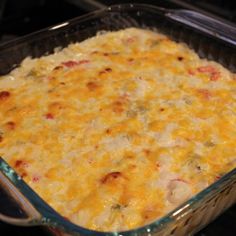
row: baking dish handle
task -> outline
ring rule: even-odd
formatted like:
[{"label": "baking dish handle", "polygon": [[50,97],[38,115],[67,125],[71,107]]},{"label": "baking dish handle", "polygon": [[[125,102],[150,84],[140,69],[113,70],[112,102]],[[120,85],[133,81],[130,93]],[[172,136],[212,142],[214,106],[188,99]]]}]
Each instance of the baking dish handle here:
[{"label": "baking dish handle", "polygon": [[[12,200],[12,204],[13,202],[16,207],[14,208],[22,213],[20,217],[16,216],[9,216],[10,209],[6,208],[6,212],[3,213],[2,206],[0,209],[0,220],[4,221],[4,222],[16,225],[27,226],[38,225],[42,225],[55,228],[62,229],[70,228],[72,231],[76,231],[79,226],[76,225],[69,221],[59,214],[46,203],[40,196],[36,194],[12,168],[0,157],[0,188],[6,193],[7,201]],[[0,205],[4,204],[1,192],[0,192]],[[81,229],[82,231],[85,229]]]},{"label": "baking dish handle", "polygon": [[16,175],[16,174],[8,165],[4,165],[5,163],[0,157],[0,205],[2,206],[0,210],[0,219],[4,222],[16,225],[20,225],[24,226],[31,225],[36,225],[40,224],[42,217],[40,213],[35,209],[29,201],[19,190],[10,179],[6,176],[9,175],[13,178],[18,181],[22,181],[20,177]]},{"label": "baking dish handle", "polygon": [[230,22],[225,22],[223,19],[221,20],[194,11],[188,10],[168,10],[165,15],[170,18],[195,28],[201,31],[203,31],[218,38],[228,42],[234,45],[236,45],[236,25]]}]

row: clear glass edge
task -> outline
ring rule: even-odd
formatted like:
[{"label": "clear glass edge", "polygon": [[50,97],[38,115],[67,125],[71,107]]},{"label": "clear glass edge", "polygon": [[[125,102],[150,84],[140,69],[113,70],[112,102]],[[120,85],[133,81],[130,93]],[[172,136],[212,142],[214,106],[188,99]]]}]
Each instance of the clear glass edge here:
[{"label": "clear glass edge", "polygon": [[44,225],[54,227],[58,227],[67,232],[77,233],[81,233],[83,235],[117,236],[126,236],[135,235],[135,233],[148,232],[148,233],[157,232],[161,230],[165,227],[177,220],[190,211],[195,209],[196,205],[200,203],[200,201],[206,198],[213,196],[222,190],[223,187],[225,187],[225,182],[230,179],[236,179],[236,168],[228,173],[212,184],[167,214],[161,218],[147,225],[134,229],[126,231],[114,232],[101,232],[88,229],[84,228],[73,223],[67,220],[57,212],[53,209],[32,190],[24,181],[7,163],[1,156],[0,159],[0,170],[11,182],[29,201],[36,210],[41,214],[41,218],[31,222],[29,225]]},{"label": "clear glass edge", "polygon": [[123,11],[138,8],[136,9],[154,11],[160,14],[164,14],[171,10],[161,7],[154,6],[146,4],[116,4],[118,5],[113,5],[108,7],[85,14],[62,22],[45,28],[28,34],[20,37],[19,38],[7,41],[0,44],[0,50],[2,50],[6,48],[11,47],[20,43],[30,41],[37,37],[50,32],[66,29],[66,27],[71,26],[75,24],[82,23],[85,21],[92,19],[94,17],[98,17],[99,15],[103,15],[110,11]]},{"label": "clear glass edge", "polygon": [[[222,39],[222,36],[215,33],[211,31],[214,30],[214,26],[210,31],[208,27],[209,22],[216,22],[220,20],[215,19],[210,16],[203,15],[202,13],[196,12],[192,10],[186,10],[182,9],[178,10],[165,8],[148,4],[136,3],[129,3],[127,4],[120,4],[114,5],[79,16],[45,28],[34,32],[6,42],[0,44],[0,50],[16,45],[23,42],[30,41],[37,37],[50,32],[66,29],[66,27],[86,21],[92,19],[93,17],[97,17],[102,14],[103,16],[106,12],[113,11],[124,11],[132,9],[147,10],[151,12],[155,12],[161,14],[165,17],[177,22],[181,23],[186,26],[189,26],[195,30],[199,30],[204,33],[208,34],[208,36],[213,36],[213,38],[222,40],[224,42],[229,42],[230,46],[235,46],[235,42],[232,43],[232,40],[229,35],[225,34]],[[230,28],[233,29],[236,25],[232,23],[227,27],[227,22],[221,23],[221,27],[226,28],[226,30]],[[206,27],[202,24],[196,24],[196,18],[199,17],[199,20],[206,20]],[[195,23],[187,22],[186,16],[191,18],[192,14],[194,17]]]},{"label": "clear glass edge", "polygon": [[[80,233],[83,235],[115,236],[129,236],[144,232],[152,233],[153,232],[157,232],[176,220],[176,215],[181,218],[181,214],[185,214],[189,210],[194,209],[197,204],[203,199],[220,192],[221,187],[224,187],[225,182],[230,179],[236,179],[236,168],[228,173],[212,184],[161,218],[149,224],[132,230],[116,232],[103,232],[87,229],[77,225],[67,220],[53,209],[36,194],[0,156],[0,170],[19,190],[41,214],[42,218],[37,222],[32,222],[32,225],[43,225],[60,228],[66,232],[76,233]],[[111,11],[122,11],[136,8],[142,10],[147,10],[161,14],[164,14],[171,10],[146,4],[119,4],[121,5],[116,5],[100,10],[95,11],[73,19],[66,21],[68,23],[63,25],[63,23],[58,24],[27,35],[15,40],[0,44],[0,50],[16,45],[23,42],[31,41],[38,36],[48,32],[49,31],[53,31],[62,30],[71,25],[81,23],[101,14]],[[198,29],[193,27],[191,28]]]}]

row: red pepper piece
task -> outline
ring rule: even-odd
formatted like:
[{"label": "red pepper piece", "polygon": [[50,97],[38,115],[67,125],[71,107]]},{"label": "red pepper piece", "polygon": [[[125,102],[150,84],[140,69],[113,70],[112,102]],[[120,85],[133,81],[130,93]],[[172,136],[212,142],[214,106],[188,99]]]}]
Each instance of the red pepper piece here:
[{"label": "red pepper piece", "polygon": [[205,89],[198,89],[198,92],[202,95],[204,99],[209,100],[212,95],[209,90]]},{"label": "red pepper piece", "polygon": [[33,182],[38,182],[40,179],[40,177],[38,176],[34,176],[32,179]]},{"label": "red pepper piece", "polygon": [[77,61],[69,60],[70,61],[62,62],[62,66],[63,65],[69,68],[73,67],[78,65],[78,62]]},{"label": "red pepper piece", "polygon": [[220,76],[220,73],[215,67],[211,66],[201,66],[203,67],[199,67],[198,66],[197,71],[203,73],[208,73],[210,75],[210,79],[211,81],[215,81],[219,80]]},{"label": "red pepper piece", "polygon": [[46,119],[54,119],[54,115],[52,113],[49,113],[45,114]]},{"label": "red pepper piece", "polygon": [[69,68],[75,67],[75,66],[83,64],[89,63],[89,60],[82,60],[78,61],[70,60],[69,61],[63,62],[61,64]]},{"label": "red pepper piece", "polygon": [[10,92],[6,91],[1,91],[0,94],[0,100],[5,100],[10,96]]}]

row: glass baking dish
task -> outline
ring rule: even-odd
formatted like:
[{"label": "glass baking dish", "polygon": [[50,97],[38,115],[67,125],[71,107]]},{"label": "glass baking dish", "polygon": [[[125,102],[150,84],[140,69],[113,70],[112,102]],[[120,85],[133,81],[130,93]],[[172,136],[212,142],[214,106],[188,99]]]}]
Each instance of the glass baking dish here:
[{"label": "glass baking dish", "polygon": [[[171,10],[140,4],[126,4],[113,6],[57,25],[0,46],[0,74],[6,74],[18,65],[26,56],[37,57],[51,53],[56,48],[62,48],[73,42],[81,41],[95,35],[100,31],[112,31],[130,27],[149,28],[147,29],[156,30],[167,35],[175,41],[186,43],[189,47],[194,49],[202,58],[206,58],[217,61],[232,71],[236,72],[236,29],[234,25],[230,25],[225,23],[193,11],[181,10]],[[47,227],[58,235],[71,235],[86,236],[90,235],[103,236],[138,236],[191,235],[198,231],[219,215],[221,213],[236,202],[236,168],[225,175],[216,182],[193,197],[165,216],[150,224],[133,230],[122,232],[99,232],[83,228],[70,222],[55,211],[34,192],[16,173],[1,157],[0,160],[0,186],[9,196],[12,200],[16,202],[24,213],[20,217],[12,216],[9,212],[5,213],[0,212],[0,220],[13,224],[26,226],[29,225],[41,225]]]}]

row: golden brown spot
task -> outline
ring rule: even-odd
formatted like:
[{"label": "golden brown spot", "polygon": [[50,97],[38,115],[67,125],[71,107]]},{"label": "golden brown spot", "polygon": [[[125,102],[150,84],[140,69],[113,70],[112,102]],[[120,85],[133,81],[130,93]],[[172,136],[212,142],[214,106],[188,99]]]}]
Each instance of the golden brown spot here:
[{"label": "golden brown spot", "polygon": [[[111,52],[107,53],[109,52],[104,52],[103,54],[104,56],[117,55],[120,53],[118,52]],[[104,43],[104,45],[105,45],[105,44]]]},{"label": "golden brown spot", "polygon": [[90,81],[92,82],[89,82],[86,84],[87,88],[91,91],[93,91],[97,89],[99,87],[97,83]]},{"label": "golden brown spot", "polygon": [[115,181],[113,180],[115,180],[122,177],[122,173],[120,172],[112,172],[107,174],[101,179],[101,183],[105,184],[107,183],[111,183]]},{"label": "golden brown spot", "polygon": [[103,70],[99,72],[99,75],[103,75],[101,74],[112,72],[112,69],[108,67]]},{"label": "golden brown spot", "polygon": [[124,107],[127,101],[126,97],[120,97],[120,98],[112,103],[112,109],[115,113],[119,113],[118,114],[123,112],[124,111]]},{"label": "golden brown spot", "polygon": [[56,112],[64,108],[63,104],[60,102],[52,102],[54,103],[50,103],[48,107],[48,110],[52,112]]},{"label": "golden brown spot", "polygon": [[122,113],[124,110],[121,103],[119,102],[117,102],[113,104],[113,111],[116,113]]},{"label": "golden brown spot", "polygon": [[130,164],[132,165],[129,165],[129,169],[130,171],[136,169],[138,167],[134,164]]},{"label": "golden brown spot", "polygon": [[134,159],[135,156],[130,154],[125,157],[128,159]]},{"label": "golden brown spot", "polygon": [[107,130],[106,128],[106,132],[105,130],[106,134],[111,134],[111,129],[108,128]]},{"label": "golden brown spot", "polygon": [[105,68],[105,71],[108,72],[112,72],[112,69],[108,67],[109,68]]},{"label": "golden brown spot", "polygon": [[57,66],[53,69],[53,71],[57,71],[58,70],[63,69],[63,66],[59,66],[61,65]]},{"label": "golden brown spot", "polygon": [[8,130],[14,130],[16,126],[16,124],[12,121],[10,121],[6,123],[6,126]]},{"label": "golden brown spot", "polygon": [[143,151],[145,155],[148,155],[146,156],[150,155],[151,151],[148,149],[144,149]]},{"label": "golden brown spot", "polygon": [[100,53],[96,50],[94,51],[92,51],[91,54],[94,55],[92,54],[96,54]]},{"label": "golden brown spot", "polygon": [[24,172],[19,175],[23,178],[27,176],[27,174],[28,173]]}]

